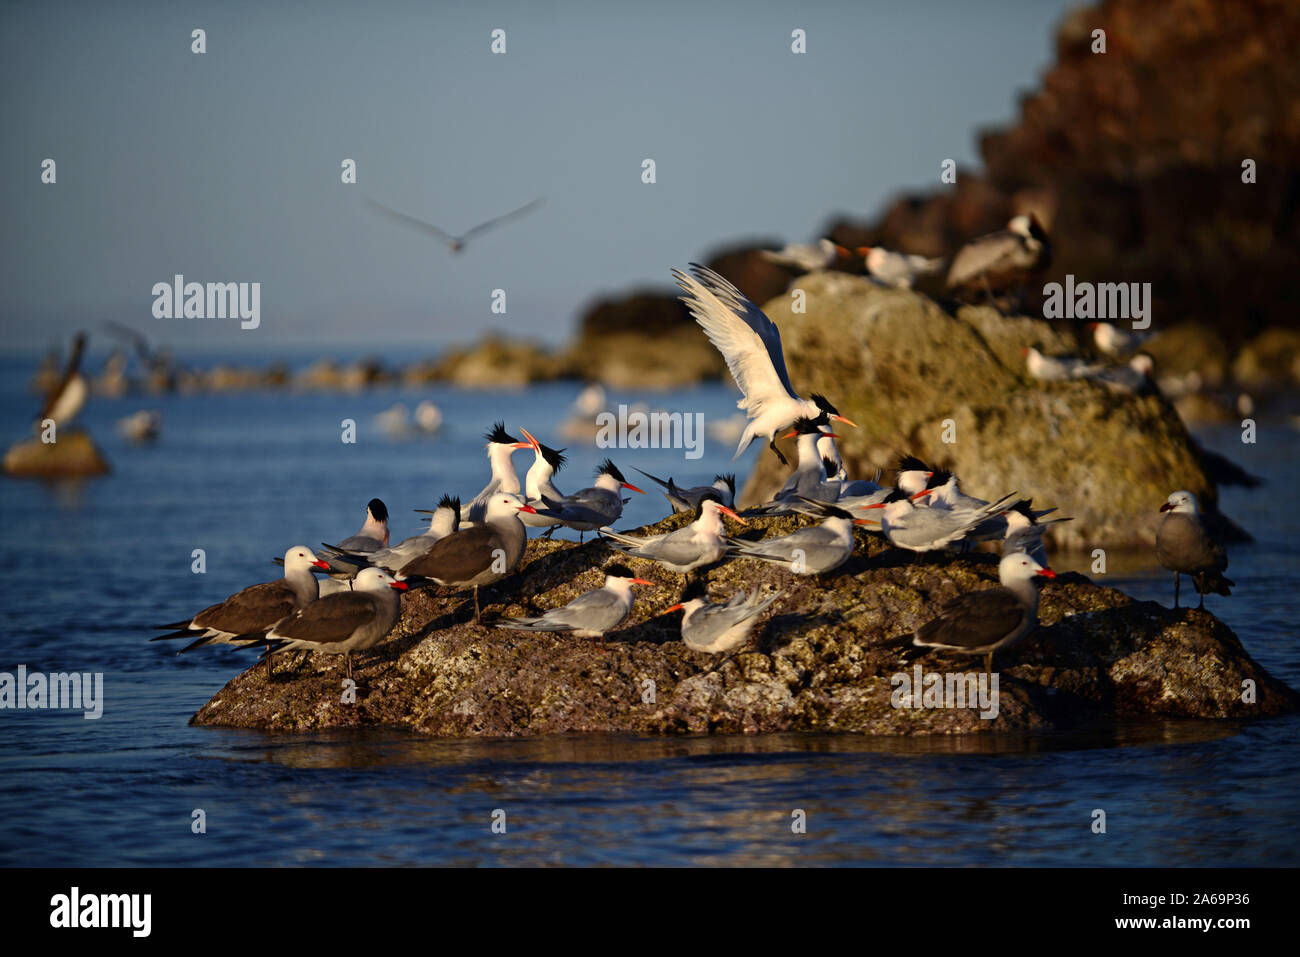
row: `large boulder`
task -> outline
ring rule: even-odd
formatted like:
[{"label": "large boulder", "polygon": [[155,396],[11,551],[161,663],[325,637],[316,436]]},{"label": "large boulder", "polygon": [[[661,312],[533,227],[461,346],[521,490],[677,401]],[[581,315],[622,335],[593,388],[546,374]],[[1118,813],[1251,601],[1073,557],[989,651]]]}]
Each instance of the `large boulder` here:
[{"label": "large boulder", "polygon": [[[533,540],[517,573],[484,593],[483,625],[474,625],[466,596],[408,593],[393,637],[355,662],[356,702],[344,702],[343,660],[336,656],[281,656],[274,679],[257,666],[236,677],[193,717],[194,724],[285,731],[386,724],[438,736],[487,736],[585,732],[663,733],[821,731],[922,734],[1059,729],[1104,717],[1252,718],[1294,712],[1300,696],[1262,670],[1228,628],[1208,612],[1137,601],[1076,574],[1063,575],[1044,589],[1040,628],[1019,647],[999,654],[997,715],[983,718],[972,708],[897,707],[898,676],[915,672],[975,674],[983,667],[972,659],[932,655],[904,664],[895,640],[918,627],[960,592],[993,586],[997,561],[990,555],[945,562],[916,562],[864,536],[854,556],[831,575],[808,579],[752,560],[726,563],[707,573],[716,598],[752,588],[783,593],[752,637],[754,652],[728,661],[687,649],[678,638],[680,616],[657,613],[676,600],[683,579],[647,562],[632,560],[636,573],[660,584],[642,591],[626,625],[602,641],[557,634],[529,634],[490,627],[499,616],[537,614],[600,585],[609,550],[602,544]],[[787,532],[801,517],[767,521],[768,534]],[[653,525],[652,531],[681,526],[684,515]]]},{"label": "large boulder", "polygon": [[14,476],[46,479],[79,478],[105,474],[110,471],[110,466],[87,432],[79,428],[68,428],[59,432],[56,442],[46,443],[37,438],[23,439],[11,445],[3,459],[3,472]]},{"label": "large boulder", "polygon": [[[1042,320],[1002,316],[990,307],[965,307],[952,317],[924,295],[881,287],[868,280],[840,273],[806,276],[796,285],[806,293],[806,313],[792,313],[793,296],[781,296],[764,308],[781,329],[791,379],[803,392],[824,392],[859,427],[836,426],[850,475],[869,478],[877,468],[888,469],[904,451],[957,472],[965,492],[991,500],[1012,491],[1034,498],[1036,507],[1055,506],[1076,520],[1053,527],[1057,543],[1070,547],[1152,544],[1159,504],[1175,489],[1190,489],[1211,507],[1216,497],[1177,414],[1163,398],[1118,392],[1085,380],[1045,383],[1029,378],[1020,349],[1032,346],[1048,352],[1072,350],[1073,336]],[[741,497],[745,505],[768,499],[788,474],[772,454],[763,454]]]}]

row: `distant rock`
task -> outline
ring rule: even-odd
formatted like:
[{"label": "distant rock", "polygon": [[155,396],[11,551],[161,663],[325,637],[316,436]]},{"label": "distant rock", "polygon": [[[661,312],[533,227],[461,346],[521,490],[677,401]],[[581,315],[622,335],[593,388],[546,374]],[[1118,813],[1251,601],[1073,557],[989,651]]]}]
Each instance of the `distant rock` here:
[{"label": "distant rock", "polygon": [[[823,392],[860,428],[836,427],[851,477],[871,477],[877,468],[887,469],[905,452],[956,471],[964,492],[991,500],[1010,491],[1033,497],[1037,507],[1056,506],[1076,521],[1053,527],[1056,543],[1070,547],[1153,544],[1159,506],[1173,489],[1192,489],[1207,506],[1216,498],[1175,410],[1161,397],[1118,393],[1086,380],[1043,383],[1029,377],[1020,350],[1028,345],[1053,351],[1074,351],[1074,337],[1049,322],[1021,317],[1005,318],[989,307],[963,307],[954,318],[921,294],[881,287],[863,278],[836,272],[805,277],[806,314],[792,313],[788,295],[776,298],[763,308],[781,329],[791,378],[805,392]],[[787,477],[773,454],[764,452],[741,497],[744,505],[766,500]]]},{"label": "distant rock", "polygon": [[[1044,589],[1038,630],[998,659],[998,716],[986,720],[970,709],[894,708],[892,676],[915,673],[885,641],[915,630],[958,593],[995,584],[997,560],[987,555],[943,564],[916,563],[864,536],[855,557],[830,576],[810,580],[761,563],[738,561],[712,568],[707,575],[719,597],[741,588],[785,592],[752,637],[757,651],[722,665],[720,658],[688,650],[678,639],[679,615],[657,616],[659,610],[676,601],[683,579],[645,561],[633,560],[634,570],[662,587],[640,590],[629,624],[603,642],[563,635],[529,634],[491,628],[491,617],[530,614],[560,605],[598,584],[611,553],[602,544],[531,540],[519,571],[484,594],[484,625],[473,625],[466,597],[420,592],[404,597],[402,616],[391,638],[354,664],[358,687],[356,704],[341,703],[343,659],[324,655],[276,665],[285,672],[269,682],[260,666],[235,677],[194,716],[192,724],[296,732],[341,726],[390,725],[443,737],[599,732],[682,734],[795,731],[936,734],[1055,730],[1105,718],[1183,717],[1244,719],[1290,713],[1300,707],[1300,695],[1263,671],[1229,629],[1208,612],[1137,601],[1076,574],[1063,575]],[[931,655],[917,660],[925,672],[982,672],[975,659]],[[787,530],[802,518],[771,520],[768,534]],[[681,526],[687,517],[679,515],[652,526],[653,531]],[[1242,701],[1245,681],[1253,682],[1254,701]]]},{"label": "distant rock", "polygon": [[48,444],[35,437],[15,442],[6,452],[3,462],[4,472],[12,476],[48,479],[85,477],[109,473],[110,466],[87,432],[79,428],[71,427],[59,431],[56,441]]}]

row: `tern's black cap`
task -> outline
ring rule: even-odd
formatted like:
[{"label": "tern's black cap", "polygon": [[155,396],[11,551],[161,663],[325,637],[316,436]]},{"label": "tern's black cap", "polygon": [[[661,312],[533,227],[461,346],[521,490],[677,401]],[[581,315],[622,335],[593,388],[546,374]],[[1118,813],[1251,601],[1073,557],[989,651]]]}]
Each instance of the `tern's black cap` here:
[{"label": "tern's black cap", "polygon": [[388,511],[384,503],[379,498],[372,498],[366,507],[373,518],[378,521],[386,521],[388,517]]}]

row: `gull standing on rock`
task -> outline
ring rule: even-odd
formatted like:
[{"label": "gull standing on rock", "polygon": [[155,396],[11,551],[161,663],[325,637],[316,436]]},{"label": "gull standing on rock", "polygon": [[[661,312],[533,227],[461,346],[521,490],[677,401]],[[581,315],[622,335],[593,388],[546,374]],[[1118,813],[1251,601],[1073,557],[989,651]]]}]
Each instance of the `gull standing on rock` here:
[{"label": "gull standing on rock", "polygon": [[550,610],[539,617],[507,619],[495,625],[499,628],[526,631],[568,632],[580,637],[600,638],[623,623],[630,613],[634,603],[633,586],[637,585],[654,587],[655,583],[635,576],[625,565],[615,563],[606,567],[603,587],[585,593],[563,606]]},{"label": "gull standing on rock", "polygon": [[711,654],[722,654],[738,648],[746,642],[759,616],[784,594],[779,591],[765,598],[760,598],[757,588],[751,594],[740,590],[724,603],[712,603],[708,601],[707,586],[703,580],[694,580],[686,586],[679,602],[665,609],[662,614],[683,610],[680,632],[683,643],[690,649]]},{"label": "gull standing on rock", "polygon": [[865,509],[883,509],[879,529],[891,543],[897,547],[919,553],[933,551],[963,540],[969,533],[983,522],[1006,508],[1013,495],[1008,495],[994,503],[976,507],[917,507],[903,490],[898,489],[879,503],[867,505]]},{"label": "gull standing on rock", "polygon": [[353,590],[324,597],[275,625],[266,636],[271,643],[268,649],[268,667],[271,653],[292,650],[306,650],[346,656],[347,677],[352,678],[351,651],[367,650],[383,639],[395,625],[400,613],[400,592],[407,589],[407,584],[395,580],[381,568],[365,568],[357,574]]},{"label": "gull standing on rock", "polygon": [[775,432],[790,425],[798,418],[814,419],[824,413],[831,419],[854,425],[834,408],[824,396],[814,394],[810,400],[796,395],[790,382],[778,328],[762,311],[725,278],[703,266],[690,264],[690,275],[674,268],[673,275],[685,293],[681,298],[709,339],[722,355],[734,380],[744,395],[736,405],[747,413],[748,421],[733,458],[739,458],[755,437],[763,437],[784,466],[789,463],[775,445]]},{"label": "gull standing on rock", "polygon": [[1179,608],[1179,586],[1181,573],[1191,575],[1200,598],[1198,608],[1204,608],[1204,595],[1210,591],[1227,597],[1235,583],[1221,574],[1229,566],[1225,547],[1208,529],[1200,513],[1198,500],[1191,491],[1181,490],[1171,493],[1159,510],[1164,514],[1156,535],[1156,556],[1161,565],[1175,573],[1175,608]]},{"label": "gull standing on rock", "polygon": [[727,544],[722,516],[726,515],[743,524],[748,524],[714,494],[706,494],[697,511],[695,521],[684,527],[671,532],[643,537],[628,535],[610,530],[601,532],[610,546],[631,556],[657,561],[673,572],[683,574],[718,561],[726,554]]},{"label": "gull standing on rock", "polygon": [[852,554],[854,545],[853,524],[865,521],[855,519],[850,513],[833,505],[804,499],[809,514],[824,516],[824,521],[819,525],[801,528],[788,535],[751,542],[733,538],[729,542],[732,553],[738,557],[757,559],[784,566],[791,573],[815,575],[827,573],[842,565]]},{"label": "gull standing on rock", "polygon": [[1047,268],[1051,261],[1051,244],[1045,231],[1035,215],[1014,216],[1004,230],[984,235],[964,245],[953,259],[947,278],[947,287],[962,291],[981,290],[991,299],[994,292],[1022,287],[1032,278]]},{"label": "gull standing on rock", "polygon": [[606,459],[597,470],[595,484],[570,495],[558,498],[542,497],[546,507],[535,509],[539,515],[555,519],[561,524],[580,532],[580,540],[584,531],[606,528],[622,516],[623,502],[620,493],[623,488],[645,495],[642,490],[626,482],[623,475],[610,459]]}]

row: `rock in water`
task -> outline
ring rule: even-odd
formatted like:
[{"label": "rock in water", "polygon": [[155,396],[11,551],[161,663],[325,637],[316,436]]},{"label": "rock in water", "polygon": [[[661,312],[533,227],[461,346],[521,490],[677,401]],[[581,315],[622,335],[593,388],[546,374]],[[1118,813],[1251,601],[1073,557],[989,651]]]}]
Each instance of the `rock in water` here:
[{"label": "rock in water", "polygon": [[3,465],[5,473],[20,477],[47,478],[72,478],[105,474],[111,471],[107,461],[96,447],[88,433],[81,429],[60,430],[57,442],[45,443],[38,438],[25,439],[14,443],[5,454]]},{"label": "rock in water", "polygon": [[[1152,545],[1155,532],[1151,504],[1164,501],[1169,488],[1188,488],[1204,500],[1214,494],[1175,410],[1162,397],[1119,394],[1087,380],[1042,383],[1029,377],[1019,350],[1031,346],[1050,352],[1075,352],[1074,336],[1043,320],[1002,316],[989,307],[965,307],[951,317],[924,295],[886,288],[847,274],[825,273],[803,278],[807,313],[792,314],[790,296],[773,299],[763,310],[780,326],[791,380],[828,396],[859,428],[842,428],[840,447],[851,477],[870,476],[906,451],[956,472],[968,494],[991,500],[1013,491],[1077,519],[1053,529],[1056,543],[1069,547]],[[786,477],[773,456],[761,456],[741,499],[743,506],[767,500]]]},{"label": "rock in water", "polygon": [[[999,679],[997,717],[984,718],[970,708],[895,707],[896,675],[983,672],[965,658],[934,654],[906,663],[891,641],[918,628],[957,594],[997,584],[997,559],[985,555],[944,565],[902,563],[863,536],[853,557],[833,574],[812,580],[764,563],[737,560],[709,570],[707,578],[718,596],[756,587],[763,594],[784,591],[753,631],[753,652],[719,667],[718,656],[691,651],[680,640],[678,615],[657,614],[679,599],[683,579],[650,562],[631,560],[634,572],[661,585],[641,590],[627,623],[600,641],[559,634],[512,633],[491,627],[495,616],[535,616],[603,583],[606,546],[533,540],[517,573],[483,592],[484,622],[474,626],[467,597],[421,592],[406,597],[395,633],[354,666],[358,686],[356,703],[340,702],[341,662],[319,655],[270,682],[256,666],[235,678],[193,717],[193,724],[284,731],[386,724],[445,737],[595,732],[658,733],[818,731],[924,734],[1051,730],[1114,717],[1252,718],[1294,712],[1300,697],[1257,665],[1227,627],[1208,613],[1137,601],[1076,574],[1063,574],[1042,591],[1039,628],[996,662]],[[766,535],[786,534],[807,519],[791,516],[769,522]],[[692,517],[683,513],[642,531],[660,532],[679,527]],[[1253,698],[1242,700],[1245,681],[1252,681]]]}]

